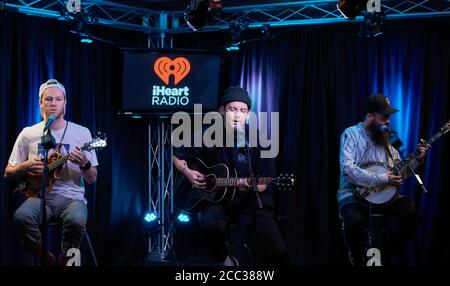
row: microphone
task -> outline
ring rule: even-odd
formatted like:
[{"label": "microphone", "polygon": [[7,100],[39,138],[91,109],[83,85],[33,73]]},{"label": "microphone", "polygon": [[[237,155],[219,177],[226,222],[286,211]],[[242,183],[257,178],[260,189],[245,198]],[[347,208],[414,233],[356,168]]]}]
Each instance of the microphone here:
[{"label": "microphone", "polygon": [[379,128],[380,131],[384,133],[389,133],[389,134],[391,133],[391,129],[386,125],[381,125]]},{"label": "microphone", "polygon": [[401,140],[398,136],[398,133],[395,131],[391,131],[389,141],[390,139],[390,144],[396,149],[400,151],[400,147],[404,146],[403,145],[403,142]]},{"label": "microphone", "polygon": [[236,126],[235,129],[237,147],[247,147],[248,144],[245,137],[246,136],[245,131],[241,126]]},{"label": "microphone", "polygon": [[54,114],[52,114],[48,117],[47,122],[45,125],[43,132],[47,131],[49,129],[56,119],[56,115]]},{"label": "microphone", "polygon": [[390,143],[394,148],[398,150],[403,146],[403,142],[401,140],[398,136],[398,134],[396,131],[392,130],[386,125],[381,125],[379,128],[380,131],[384,133],[388,133],[390,135],[389,138]]},{"label": "microphone", "polygon": [[241,126],[235,126],[236,142],[236,146],[241,154],[246,155],[248,154],[248,143],[245,137],[246,136],[245,131]]}]

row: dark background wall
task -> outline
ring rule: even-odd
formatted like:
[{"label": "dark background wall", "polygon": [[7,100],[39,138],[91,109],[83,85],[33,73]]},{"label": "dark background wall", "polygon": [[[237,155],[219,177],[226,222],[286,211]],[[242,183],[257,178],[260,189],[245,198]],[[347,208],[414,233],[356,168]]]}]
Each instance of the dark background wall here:
[{"label": "dark background wall", "polygon": [[[289,250],[289,263],[296,265],[347,265],[339,224],[335,196],[338,187],[339,165],[339,135],[345,128],[362,120],[361,102],[370,92],[381,92],[390,97],[392,105],[400,109],[400,113],[392,117],[392,125],[400,134],[408,151],[412,151],[420,138],[427,138],[437,131],[450,117],[449,105],[450,77],[450,22],[447,18],[416,21],[387,21],[384,35],[376,39],[359,38],[359,24],[341,24],[278,30],[274,39],[249,42],[238,51],[225,56],[223,85],[239,84],[248,89],[256,103],[253,111],[274,111],[280,113],[280,153],[276,161],[280,172],[294,172],[299,181],[295,191],[274,194],[276,216]],[[0,163],[5,167],[15,139],[22,128],[39,121],[38,86],[48,78],[56,78],[65,84],[68,95],[67,119],[85,125],[94,133],[100,130],[108,134],[109,146],[98,154],[100,164],[98,182],[87,190],[90,216],[88,226],[100,263],[106,265],[136,264],[146,254],[141,237],[140,222],[142,213],[148,208],[147,180],[147,121],[130,119],[118,116],[121,93],[121,50],[112,45],[101,43],[83,45],[69,32],[65,23],[8,14],[0,28]],[[433,147],[426,162],[420,171],[430,192],[426,197],[416,190],[411,179],[401,191],[415,201],[422,214],[421,225],[409,249],[408,262],[420,264],[448,264],[450,253],[446,228],[450,211],[447,207],[449,184],[445,163],[449,161],[450,138],[445,138]],[[9,185],[2,178],[0,197],[0,264],[23,264],[20,247],[11,225],[11,216],[15,207]],[[177,35],[174,43],[176,48],[220,48],[226,45],[229,35],[223,32]],[[145,48],[146,40],[142,34],[97,28],[96,33],[123,46]]]}]

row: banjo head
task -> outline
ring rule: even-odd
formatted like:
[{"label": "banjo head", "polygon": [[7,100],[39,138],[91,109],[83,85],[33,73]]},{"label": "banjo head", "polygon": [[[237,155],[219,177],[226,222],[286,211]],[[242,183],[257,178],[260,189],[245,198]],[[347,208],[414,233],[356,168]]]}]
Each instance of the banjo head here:
[{"label": "banjo head", "polygon": [[[377,205],[382,205],[388,203],[397,197],[398,195],[399,188],[395,186],[389,185],[384,185],[371,188],[363,187],[359,186],[355,186],[354,190],[357,196],[361,199],[369,203]],[[368,171],[378,174],[393,172],[393,169],[385,163],[373,162],[374,163],[369,163],[363,166],[362,168]]]}]

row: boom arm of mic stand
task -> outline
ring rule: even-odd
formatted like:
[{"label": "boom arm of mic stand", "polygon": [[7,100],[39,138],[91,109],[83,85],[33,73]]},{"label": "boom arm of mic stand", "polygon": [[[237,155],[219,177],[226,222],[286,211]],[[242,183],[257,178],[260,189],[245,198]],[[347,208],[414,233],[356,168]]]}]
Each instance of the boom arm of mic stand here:
[{"label": "boom arm of mic stand", "polygon": [[399,149],[398,151],[401,157],[405,162],[407,166],[413,175],[415,179],[421,188],[424,193],[427,194],[428,192],[426,188],[423,183],[422,179],[420,177],[414,170],[408,161],[408,160],[405,159],[403,154]]}]

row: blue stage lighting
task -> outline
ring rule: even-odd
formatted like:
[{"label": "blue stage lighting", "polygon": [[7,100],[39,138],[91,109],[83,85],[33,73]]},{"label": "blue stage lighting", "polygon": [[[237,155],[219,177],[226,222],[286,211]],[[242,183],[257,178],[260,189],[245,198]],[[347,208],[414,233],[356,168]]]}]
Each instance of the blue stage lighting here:
[{"label": "blue stage lighting", "polygon": [[155,222],[158,217],[156,213],[157,212],[147,212],[144,217],[144,221],[147,223],[151,223]]},{"label": "blue stage lighting", "polygon": [[226,47],[226,51],[238,51],[240,49],[239,46],[228,46],[230,47]]},{"label": "blue stage lighting", "polygon": [[80,41],[82,43],[90,44],[93,43],[93,40],[89,38],[81,38]]},{"label": "blue stage lighting", "polygon": [[179,213],[177,217],[178,222],[182,223],[186,223],[190,222],[190,218],[189,214],[185,213]]}]

